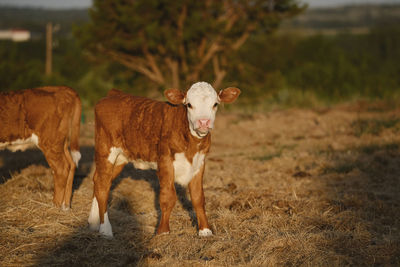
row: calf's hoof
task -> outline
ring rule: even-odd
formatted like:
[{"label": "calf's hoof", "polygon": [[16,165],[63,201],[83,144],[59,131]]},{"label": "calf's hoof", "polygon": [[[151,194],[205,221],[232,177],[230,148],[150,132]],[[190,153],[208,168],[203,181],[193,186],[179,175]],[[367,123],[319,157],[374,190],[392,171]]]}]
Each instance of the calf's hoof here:
[{"label": "calf's hoof", "polygon": [[160,226],[162,227],[158,227],[156,234],[158,235],[169,234],[170,231],[169,226]]},{"label": "calf's hoof", "polygon": [[210,229],[206,228],[205,228],[201,230],[199,230],[199,236],[202,237],[208,237],[213,235],[212,231]]},{"label": "calf's hoof", "polygon": [[66,205],[65,203],[62,203],[61,208],[61,210],[66,211],[70,210],[70,205]]},{"label": "calf's hoof", "polygon": [[94,223],[89,221],[88,224],[88,228],[92,231],[99,231],[100,225],[99,223]]},{"label": "calf's hoof", "polygon": [[165,232],[157,232],[157,234],[158,236],[167,235],[171,232],[167,231]]},{"label": "calf's hoof", "polygon": [[112,239],[113,237],[113,235],[112,228],[110,223],[102,223],[104,224],[100,224],[99,231],[99,232],[101,235],[103,237],[107,239]]}]

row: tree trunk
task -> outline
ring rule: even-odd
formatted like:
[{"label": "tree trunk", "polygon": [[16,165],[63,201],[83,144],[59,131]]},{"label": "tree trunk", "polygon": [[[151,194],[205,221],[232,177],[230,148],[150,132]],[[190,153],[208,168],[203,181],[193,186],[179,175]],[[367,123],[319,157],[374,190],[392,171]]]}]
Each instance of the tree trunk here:
[{"label": "tree trunk", "polygon": [[226,71],[221,69],[220,67],[219,60],[218,56],[214,56],[213,61],[213,67],[214,71],[215,79],[212,85],[215,89],[219,88],[223,80],[226,75]]}]

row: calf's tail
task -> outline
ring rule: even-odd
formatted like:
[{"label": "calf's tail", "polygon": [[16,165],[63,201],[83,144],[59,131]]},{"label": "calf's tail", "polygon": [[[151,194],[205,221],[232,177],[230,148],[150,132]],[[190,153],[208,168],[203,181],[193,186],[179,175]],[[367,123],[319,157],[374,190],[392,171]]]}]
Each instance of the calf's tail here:
[{"label": "calf's tail", "polygon": [[78,163],[81,157],[81,155],[79,151],[79,143],[80,125],[82,108],[81,107],[81,102],[78,96],[74,102],[73,112],[71,124],[70,145],[70,149],[72,158],[76,166],[77,167],[78,167]]}]

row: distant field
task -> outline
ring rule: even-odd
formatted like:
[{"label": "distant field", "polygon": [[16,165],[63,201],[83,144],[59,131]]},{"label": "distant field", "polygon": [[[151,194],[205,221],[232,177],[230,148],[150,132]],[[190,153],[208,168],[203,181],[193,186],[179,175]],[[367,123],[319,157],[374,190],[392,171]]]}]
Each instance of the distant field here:
[{"label": "distant field", "polygon": [[349,5],[341,7],[331,8],[315,8],[307,9],[304,13],[289,20],[283,23],[283,28],[295,28],[300,29],[302,28],[318,30],[331,29],[338,29],[365,28],[369,28],[374,27],[380,24],[395,24],[400,22],[400,4],[382,5],[367,4],[363,5]]},{"label": "distant field", "polygon": [[[359,266],[372,265],[399,266],[400,260],[400,109],[388,109],[384,104],[359,103],[320,109],[292,109],[250,114],[242,112],[222,112],[217,119],[211,152],[206,160],[205,187],[206,209],[215,236],[208,238],[198,238],[189,198],[183,189],[179,189],[180,200],[171,215],[171,234],[155,237],[154,233],[160,210],[157,202],[158,182],[154,171],[135,171],[132,166],[125,169],[113,186],[109,212],[115,236],[114,240],[106,240],[86,228],[92,195],[93,126],[89,121],[82,129],[83,158],[75,179],[71,212],[62,212],[51,205],[53,185],[51,173],[42,160],[30,162],[40,151],[14,154],[0,152],[0,172],[9,179],[0,185],[0,266],[200,266],[206,265],[215,266],[249,265],[254,266],[329,266],[348,265]],[[6,174],[13,161],[23,162]]]}]

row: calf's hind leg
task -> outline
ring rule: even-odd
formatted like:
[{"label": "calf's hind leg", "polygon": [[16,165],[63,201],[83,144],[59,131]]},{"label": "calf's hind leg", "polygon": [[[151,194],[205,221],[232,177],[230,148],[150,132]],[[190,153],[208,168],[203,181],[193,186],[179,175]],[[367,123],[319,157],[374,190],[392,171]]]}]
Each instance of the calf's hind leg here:
[{"label": "calf's hind leg", "polygon": [[111,183],[119,174],[122,170],[125,164],[118,165],[112,164],[105,158],[100,160],[96,161],[96,170],[93,178],[94,184],[94,196],[92,202],[91,211],[88,220],[90,230],[98,231],[105,237],[108,238],[113,238],[112,228],[108,216],[107,210],[107,206],[109,194]]},{"label": "calf's hind leg", "polygon": [[43,147],[42,150],[49,165],[52,170],[53,174],[54,184],[54,189],[53,202],[55,206],[59,207],[63,204],[64,200],[66,186],[67,184],[68,176],[71,167],[65,155],[63,147],[57,148],[49,148]]}]

